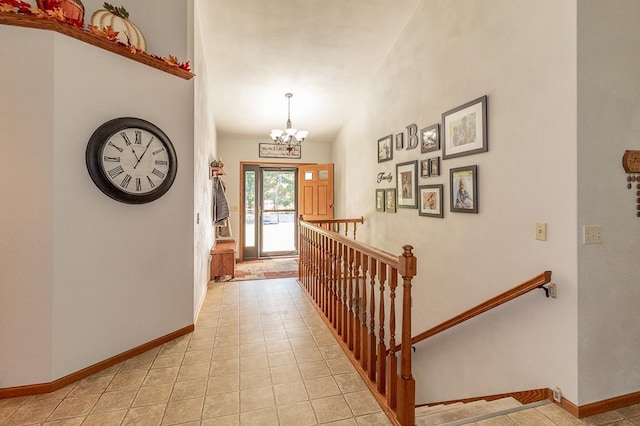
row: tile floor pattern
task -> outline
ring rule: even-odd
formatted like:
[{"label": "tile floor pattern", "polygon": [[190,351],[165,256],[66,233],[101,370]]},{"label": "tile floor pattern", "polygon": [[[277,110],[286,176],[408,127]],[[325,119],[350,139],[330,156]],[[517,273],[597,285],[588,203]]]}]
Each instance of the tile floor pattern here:
[{"label": "tile floor pattern", "polygon": [[[195,331],[52,393],[0,400],[0,425],[176,425],[287,425],[298,426],[328,424],[339,426],[391,424],[294,278],[273,280],[211,283]],[[475,424],[486,426],[515,425],[595,425],[640,426],[640,404],[579,421],[550,403],[549,405],[482,421]]]},{"label": "tile floor pattern", "polygon": [[390,425],[389,421],[295,279],[270,279],[272,280],[211,283],[194,332],[49,394],[0,400],[0,425],[175,425],[283,425],[300,426],[322,424],[349,425]]}]

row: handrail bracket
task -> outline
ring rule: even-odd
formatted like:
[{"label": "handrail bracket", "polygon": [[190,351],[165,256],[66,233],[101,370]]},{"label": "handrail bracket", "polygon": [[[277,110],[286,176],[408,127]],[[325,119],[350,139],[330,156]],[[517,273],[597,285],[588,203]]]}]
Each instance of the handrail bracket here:
[{"label": "handrail bracket", "polygon": [[557,285],[554,283],[547,283],[549,284],[544,284],[537,287],[538,288],[544,290],[545,294],[547,298],[551,297],[552,298],[556,298],[557,296]]}]

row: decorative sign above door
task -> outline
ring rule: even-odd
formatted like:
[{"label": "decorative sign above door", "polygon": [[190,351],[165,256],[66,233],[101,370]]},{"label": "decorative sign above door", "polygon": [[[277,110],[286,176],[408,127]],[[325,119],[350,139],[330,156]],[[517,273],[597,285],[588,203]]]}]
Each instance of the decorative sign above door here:
[{"label": "decorative sign above door", "polygon": [[301,146],[286,147],[288,145],[277,144],[263,143],[259,143],[259,158],[280,158],[301,159]]}]

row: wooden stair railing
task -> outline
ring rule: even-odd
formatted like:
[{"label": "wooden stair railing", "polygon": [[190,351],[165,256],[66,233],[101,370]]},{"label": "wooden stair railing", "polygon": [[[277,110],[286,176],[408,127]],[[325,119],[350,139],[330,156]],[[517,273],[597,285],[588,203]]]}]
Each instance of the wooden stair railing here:
[{"label": "wooden stair railing", "polygon": [[[354,240],[334,231],[335,225],[354,223],[354,237],[356,223],[363,223],[363,219],[333,219],[329,221],[306,221],[301,218],[299,222],[299,282],[313,300],[338,341],[348,354],[369,388],[395,424],[403,426],[415,425],[415,383],[411,370],[411,292],[412,280],[416,273],[416,259],[410,245],[404,245],[402,255],[396,256]],[[396,315],[402,318],[401,343],[398,347],[402,349],[399,375],[397,370],[396,341]],[[401,307],[396,305],[396,294],[399,276],[402,280]],[[387,316],[386,307],[390,310]]]},{"label": "wooden stair railing", "polygon": [[349,224],[353,224],[352,237],[355,241],[356,237],[357,225],[359,223],[363,225],[364,221],[363,217],[358,218],[346,219],[306,219],[301,215],[299,220],[304,220],[309,223],[313,224],[324,229],[331,230],[337,233],[344,233],[345,236],[349,237]]},{"label": "wooden stair railing", "polygon": [[[411,344],[413,345],[453,327],[494,308],[536,289],[543,288],[548,295],[548,290],[543,286],[551,282],[552,271],[546,271],[519,285],[472,308],[446,321],[411,338]],[[396,351],[401,350],[400,346],[396,346]]]}]

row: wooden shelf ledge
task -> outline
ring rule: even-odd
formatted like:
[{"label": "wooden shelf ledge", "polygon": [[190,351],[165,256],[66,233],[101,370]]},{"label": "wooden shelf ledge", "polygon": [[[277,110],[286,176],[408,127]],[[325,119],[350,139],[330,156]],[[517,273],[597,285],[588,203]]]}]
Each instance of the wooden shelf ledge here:
[{"label": "wooden shelf ledge", "polygon": [[140,51],[134,54],[127,47],[88,32],[69,24],[65,24],[52,19],[41,19],[34,15],[28,15],[13,13],[0,13],[0,24],[32,28],[56,31],[57,32],[103,49],[165,72],[187,80],[193,78],[194,74],[177,67],[172,66],[154,58],[145,52]]}]

